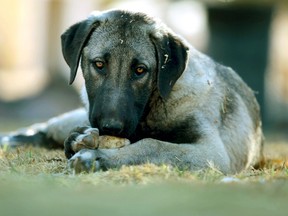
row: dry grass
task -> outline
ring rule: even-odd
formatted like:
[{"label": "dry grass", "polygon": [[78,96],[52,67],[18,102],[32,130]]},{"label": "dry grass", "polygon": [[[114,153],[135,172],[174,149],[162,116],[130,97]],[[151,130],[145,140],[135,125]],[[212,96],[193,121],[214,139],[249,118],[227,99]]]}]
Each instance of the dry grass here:
[{"label": "dry grass", "polygon": [[152,164],[129,167],[123,167],[119,170],[112,170],[90,174],[82,174],[75,176],[67,173],[65,156],[61,150],[49,151],[45,149],[29,147],[12,150],[0,149],[0,215],[72,215],[76,214],[93,215],[205,215],[287,215],[288,181],[288,143],[284,142],[267,143],[265,148],[266,162],[263,168],[258,170],[252,168],[236,175],[226,176],[214,168],[199,172],[182,171],[168,166],[156,166]]},{"label": "dry grass", "polygon": [[[152,182],[160,182],[164,180],[172,180],[188,182],[190,181],[194,182],[197,181],[211,183],[221,181],[225,176],[216,169],[212,168],[204,171],[195,172],[183,171],[164,165],[160,166],[156,166],[152,164],[146,164],[146,165],[127,167],[123,167],[119,170],[111,170],[104,172],[98,172],[94,174],[83,174],[76,177],[80,180],[83,179],[85,181],[90,178],[92,184],[106,183],[117,184],[146,184]],[[10,175],[35,176],[42,175],[61,176],[64,178],[69,178],[70,174],[66,171],[66,165],[67,161],[62,150],[49,150],[41,148],[29,147],[22,147],[14,150],[0,149],[0,172],[1,176]],[[229,176],[243,182],[246,181],[250,182],[272,180],[280,178],[288,180],[288,143],[285,142],[267,143],[264,150],[265,158],[265,163],[263,169],[254,169],[252,168],[235,175]]]}]

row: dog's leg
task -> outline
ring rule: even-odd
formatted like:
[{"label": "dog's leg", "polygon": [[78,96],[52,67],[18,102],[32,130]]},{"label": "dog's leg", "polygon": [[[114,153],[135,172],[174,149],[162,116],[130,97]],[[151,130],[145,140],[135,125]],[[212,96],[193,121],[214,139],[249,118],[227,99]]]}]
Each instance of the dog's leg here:
[{"label": "dog's leg", "polygon": [[133,144],[117,149],[97,149],[93,150],[89,149],[82,149],[71,158],[68,162],[68,167],[78,173],[82,171],[88,172],[97,170],[98,169],[118,168],[124,165],[135,165],[147,163],[152,163],[157,165],[168,164],[182,169],[197,170],[204,169],[212,165],[214,166],[224,173],[236,172],[230,169],[230,160],[227,152],[220,138],[216,139],[214,135],[212,140],[211,138],[203,139],[201,143],[189,144],[175,144],[148,138],[139,141]]},{"label": "dog's leg", "polygon": [[44,123],[36,124],[9,134],[0,136],[0,147],[6,145],[9,147],[15,147],[19,146],[26,145],[42,146],[50,148],[61,147],[63,148],[64,141],[69,134],[71,130],[78,126],[89,126],[89,124],[86,109],[78,109],[73,111],[72,111],[51,119]]}]

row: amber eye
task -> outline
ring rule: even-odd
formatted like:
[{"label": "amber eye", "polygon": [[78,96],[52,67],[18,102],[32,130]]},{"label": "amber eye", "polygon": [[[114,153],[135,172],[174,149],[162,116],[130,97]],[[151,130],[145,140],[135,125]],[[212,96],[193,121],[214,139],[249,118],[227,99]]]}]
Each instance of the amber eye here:
[{"label": "amber eye", "polygon": [[96,61],[95,64],[95,66],[98,68],[96,69],[102,70],[104,67],[104,62],[100,61]]},{"label": "amber eye", "polygon": [[138,74],[142,74],[144,72],[144,68],[140,67],[139,66],[136,70],[136,71]]},{"label": "amber eye", "polygon": [[141,66],[136,67],[135,74],[139,76],[144,74],[146,71],[146,67],[141,65]]}]

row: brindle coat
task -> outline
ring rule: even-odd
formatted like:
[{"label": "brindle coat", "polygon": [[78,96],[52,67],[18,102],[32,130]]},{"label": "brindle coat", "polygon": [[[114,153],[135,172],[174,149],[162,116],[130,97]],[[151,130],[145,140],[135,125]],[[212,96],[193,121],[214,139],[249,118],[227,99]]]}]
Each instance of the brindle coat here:
[{"label": "brindle coat", "polygon": [[[196,50],[184,40],[173,32],[161,22],[144,14],[125,11],[117,10],[94,14],[87,19],[70,27],[62,36],[62,48],[64,57],[71,70],[70,85],[74,81],[80,60],[85,83],[83,91],[83,100],[86,108],[80,109],[55,118],[41,125],[33,126],[35,134],[31,136],[19,135],[2,138],[2,142],[18,144],[25,139],[35,143],[54,143],[61,145],[65,140],[65,152],[69,160],[69,166],[77,171],[86,171],[92,169],[104,169],[129,165],[143,164],[148,162],[156,164],[169,164],[183,169],[198,170],[214,165],[224,173],[235,173],[255,164],[261,159],[262,147],[262,131],[258,104],[252,91],[232,69],[221,65]],[[131,144],[118,149],[86,149],[104,135],[116,136],[120,140],[124,138],[130,140]],[[72,129],[80,126],[75,130],[69,134]]]}]

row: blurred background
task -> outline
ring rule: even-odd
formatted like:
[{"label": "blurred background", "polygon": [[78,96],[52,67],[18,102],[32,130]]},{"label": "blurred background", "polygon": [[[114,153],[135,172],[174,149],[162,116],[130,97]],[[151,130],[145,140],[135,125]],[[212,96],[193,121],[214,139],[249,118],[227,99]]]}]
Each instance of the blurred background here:
[{"label": "blurred background", "polygon": [[60,35],[71,25],[86,18],[94,10],[104,10],[114,8],[120,8],[141,11],[160,18],[170,27],[189,41],[199,50],[209,55],[217,61],[231,67],[239,73],[255,92],[261,107],[264,126],[266,134],[278,134],[282,136],[288,136],[288,0],[281,0],[182,0],[77,0],[11,0],[0,2],[0,132],[8,131],[50,118],[54,116],[81,106],[78,96],[79,89],[83,82],[79,72],[74,86],[68,86],[69,69],[62,57],[60,43]]}]

